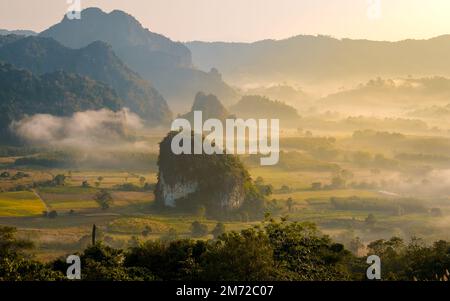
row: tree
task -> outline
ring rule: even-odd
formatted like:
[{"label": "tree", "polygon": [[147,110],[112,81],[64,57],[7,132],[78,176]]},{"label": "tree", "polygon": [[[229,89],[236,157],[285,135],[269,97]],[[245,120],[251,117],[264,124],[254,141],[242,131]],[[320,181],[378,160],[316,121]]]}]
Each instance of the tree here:
[{"label": "tree", "polygon": [[97,228],[95,224],[94,224],[92,228],[92,245],[95,245],[96,243],[96,236]]},{"label": "tree", "polygon": [[53,270],[46,265],[30,259],[26,254],[26,252],[34,247],[33,243],[27,240],[21,240],[16,238],[17,229],[10,227],[6,227],[0,226],[0,281],[48,281],[63,280],[65,276],[61,273]]},{"label": "tree", "polygon": [[282,186],[279,191],[281,193],[286,194],[291,192],[291,188],[290,187],[286,185],[282,185]]},{"label": "tree", "polygon": [[58,216],[57,211],[53,210],[48,213],[48,217],[52,219],[56,218]]},{"label": "tree", "polygon": [[439,217],[443,216],[442,210],[439,208],[433,208],[430,210],[431,216],[435,217]]},{"label": "tree", "polygon": [[331,188],[334,189],[341,189],[345,188],[346,184],[346,180],[343,178],[339,176],[336,176],[332,178]]},{"label": "tree", "polygon": [[377,221],[375,215],[373,214],[369,214],[365,220],[366,225],[370,227],[373,227]]},{"label": "tree", "polygon": [[146,178],[141,176],[139,179],[139,180],[141,187],[144,187],[146,179]]},{"label": "tree", "polygon": [[103,210],[105,210],[109,209],[111,204],[112,204],[113,199],[112,196],[107,190],[103,189],[102,190],[96,193],[94,197],[94,199],[99,205]]},{"label": "tree", "polygon": [[264,185],[264,180],[263,178],[259,176],[260,177],[257,177],[255,181],[255,185]]},{"label": "tree", "polygon": [[343,280],[350,279],[350,273],[347,268],[348,266],[347,261],[354,256],[340,244],[334,243],[328,236],[320,234],[315,225],[311,223],[283,222],[279,223],[272,220],[267,223],[264,229],[273,253],[276,266],[279,266],[277,280],[311,281],[318,280]]},{"label": "tree", "polygon": [[195,237],[202,237],[208,234],[208,229],[207,225],[201,223],[197,221],[196,221],[191,224],[191,234]]},{"label": "tree", "polygon": [[316,191],[318,190],[321,190],[322,188],[322,183],[320,182],[314,182],[313,184],[312,182],[311,189]]},{"label": "tree", "polygon": [[286,201],[287,208],[288,206],[288,211],[291,212],[292,212],[292,211],[294,204],[295,204],[293,199],[292,198],[288,198],[287,203]]},{"label": "tree", "polygon": [[225,233],[217,240],[207,246],[207,250],[202,257],[202,279],[213,281],[267,281],[276,280],[276,265],[274,261],[274,254],[268,238],[264,230],[253,229],[244,230],[239,233],[235,232]]},{"label": "tree", "polygon": [[357,255],[359,251],[364,245],[359,237],[354,237],[349,243],[349,250],[353,252],[353,254]]},{"label": "tree", "polygon": [[56,186],[64,186],[65,184],[66,176],[62,174],[58,174],[60,175],[55,176],[53,180],[53,182],[54,182]]},{"label": "tree", "polygon": [[97,182],[96,180],[95,185],[97,188],[100,187],[101,184],[104,178],[102,176],[98,176],[100,177],[97,177]]},{"label": "tree", "polygon": [[0,258],[3,257],[14,254],[21,254],[22,251],[32,249],[34,246],[32,242],[27,240],[20,240],[15,237],[17,232],[17,228],[10,227],[0,226]]},{"label": "tree", "polygon": [[216,240],[220,236],[225,233],[226,229],[225,230],[225,225],[222,223],[217,223],[215,227],[211,232],[211,233]]},{"label": "tree", "polygon": [[88,247],[81,255],[81,263],[83,270],[82,275],[82,279],[88,281],[151,281],[155,279],[150,270],[142,267],[126,267],[123,262],[124,260],[124,251],[111,248],[100,243],[97,243]]},{"label": "tree", "polygon": [[343,179],[347,181],[347,180],[351,180],[354,176],[354,175],[351,171],[344,169],[345,170],[341,170],[340,174]]},{"label": "tree", "polygon": [[146,237],[152,233],[152,228],[148,225],[147,225],[142,232],[142,234],[145,238]]},{"label": "tree", "polygon": [[166,242],[169,241],[173,241],[177,239],[178,237],[178,233],[174,228],[170,228],[162,237],[161,235],[161,240]]},{"label": "tree", "polygon": [[206,207],[202,205],[203,206],[198,206],[197,208],[197,212],[196,212],[198,217],[201,219],[205,219],[204,218],[206,214]]}]

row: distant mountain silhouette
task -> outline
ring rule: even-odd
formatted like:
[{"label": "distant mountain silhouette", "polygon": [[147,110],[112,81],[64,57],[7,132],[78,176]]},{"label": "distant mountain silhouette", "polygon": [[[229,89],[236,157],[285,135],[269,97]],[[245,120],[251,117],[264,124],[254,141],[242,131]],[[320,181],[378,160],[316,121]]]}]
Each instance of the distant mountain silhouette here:
[{"label": "distant mountain silhouette", "polygon": [[296,109],[282,102],[269,99],[269,98],[257,95],[249,95],[243,97],[238,103],[229,108],[231,112],[235,114],[238,118],[269,119],[280,119],[282,126],[288,126],[295,125],[299,121],[300,117]]},{"label": "distant mountain silhouette", "polygon": [[[27,69],[34,73],[39,75],[60,70],[83,75],[110,85],[124,101],[126,106],[151,124],[167,123],[171,120],[172,116],[167,104],[163,98],[154,87],[129,68],[115,55],[110,46],[103,42],[96,41],[81,49],[71,49],[63,46],[52,38],[28,37],[7,43],[0,50],[0,59],[20,68]],[[8,36],[12,41],[16,36]]]},{"label": "distant mountain silhouette", "polygon": [[16,69],[11,65],[0,62],[0,140],[4,141],[11,141],[15,138],[9,131],[9,127],[12,121],[19,120],[27,115],[42,114],[50,114],[58,116],[69,116],[76,112],[90,110],[95,110],[106,108],[115,111],[125,106],[114,90],[107,85],[79,75],[59,71],[41,76],[35,76],[29,71]]},{"label": "distant mountain silhouette", "polygon": [[264,96],[270,99],[276,99],[298,108],[300,107],[303,108],[309,106],[312,99],[312,97],[302,90],[291,86],[286,84],[275,84],[277,85],[262,86],[250,88],[243,91],[242,94],[247,95],[259,95]]},{"label": "distant mountain silhouette", "polygon": [[32,36],[37,35],[37,33],[33,31],[29,30],[10,30],[0,29],[0,35],[10,35],[10,34],[26,36]]},{"label": "distant mountain silhouette", "polygon": [[428,77],[416,79],[415,78],[399,79],[373,79],[364,84],[361,84],[354,88],[331,94],[317,101],[315,105],[328,110],[334,110],[342,112],[352,112],[355,114],[363,114],[367,113],[374,114],[379,113],[383,115],[391,113],[399,113],[420,108],[424,106],[443,105],[447,105],[450,98],[450,79],[442,77]]},{"label": "distant mountain silhouette", "polygon": [[196,96],[190,112],[186,114],[181,116],[180,118],[184,118],[188,120],[192,123],[194,119],[194,111],[201,111],[203,120],[210,119],[215,119],[224,120],[230,117],[230,114],[226,108],[222,104],[216,96],[211,94],[207,95],[203,92],[199,92]]},{"label": "distant mountain silhouette", "polygon": [[199,90],[215,94],[228,103],[236,97],[234,90],[225,84],[218,73],[214,71],[206,73],[193,68],[190,50],[181,43],[176,43],[161,35],[151,32],[143,27],[134,17],[121,11],[115,10],[110,13],[106,13],[97,8],[89,8],[82,11],[80,20],[70,20],[66,17],[59,23],[42,32],[39,36],[46,37],[52,37],[67,47],[76,48],[85,47],[95,41],[100,40],[112,45],[115,52],[124,62],[146,79],[151,81],[169,102],[172,108],[186,110],[189,105],[186,100],[193,98]]},{"label": "distant mountain silhouette", "polygon": [[212,67],[217,67],[227,78],[242,79],[249,81],[258,81],[281,82],[288,79],[312,81],[317,80],[369,79],[378,76],[386,77],[427,76],[435,75],[450,76],[450,35],[446,35],[427,40],[409,40],[394,42],[343,39],[341,40],[324,36],[298,36],[283,40],[266,40],[253,43],[193,42],[186,44],[192,52],[194,65],[206,70]]}]

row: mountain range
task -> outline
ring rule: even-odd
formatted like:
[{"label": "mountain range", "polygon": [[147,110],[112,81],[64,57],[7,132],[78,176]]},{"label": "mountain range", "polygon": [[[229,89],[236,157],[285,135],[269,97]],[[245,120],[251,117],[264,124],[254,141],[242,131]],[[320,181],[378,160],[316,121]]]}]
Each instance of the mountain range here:
[{"label": "mountain range", "polygon": [[344,112],[353,112],[354,114],[371,115],[373,114],[398,116],[404,112],[429,106],[438,105],[440,106],[449,104],[450,94],[450,79],[447,78],[434,76],[435,77],[397,79],[397,80],[387,79],[377,79],[371,80],[364,84],[361,84],[356,87],[328,95],[314,103],[322,109]]},{"label": "mountain range", "polygon": [[358,79],[368,80],[378,76],[382,77],[433,76],[450,76],[450,34],[426,40],[407,40],[394,42],[342,39],[338,39],[326,36],[298,36],[283,40],[264,40],[253,43],[197,42],[186,43],[187,47],[191,50],[194,64],[204,70],[214,67],[219,69],[227,80],[232,78],[234,82],[244,83],[261,82],[283,82],[287,80],[302,81],[318,81],[333,80],[338,81]]},{"label": "mountain range", "polygon": [[[81,20],[69,20],[66,16],[58,23],[38,34],[28,31],[0,31],[0,60],[2,68],[0,103],[2,107],[2,129],[9,128],[7,123],[23,116],[41,113],[70,114],[78,110],[108,108],[115,110],[127,107],[152,126],[167,125],[173,118],[172,110],[178,113],[198,109],[223,119],[233,113],[238,117],[283,118],[296,123],[300,117],[291,105],[300,110],[302,115],[312,106],[327,110],[365,112],[375,113],[377,108],[385,114],[389,109],[399,112],[423,109],[415,104],[422,103],[428,107],[448,105],[450,83],[446,76],[450,76],[450,35],[426,40],[408,40],[396,42],[338,39],[326,36],[298,36],[283,40],[266,40],[253,43],[196,42],[180,43],[144,28],[133,16],[118,10],[107,13],[97,8],[83,9]],[[310,94],[308,89],[296,88],[305,81],[316,81],[321,88],[328,81],[340,81],[351,80],[354,88],[341,88],[339,92]],[[230,87],[223,79],[244,84],[241,90]],[[82,91],[74,91],[75,84],[68,84],[69,79],[79,80]],[[375,79],[358,86],[353,84],[378,77],[383,78],[404,78],[400,80]],[[19,79],[25,86],[22,92],[12,79]],[[251,84],[260,82],[271,83],[264,86]],[[50,93],[48,99],[44,99],[44,93]],[[62,108],[67,100],[67,109]],[[194,98],[194,106],[189,105]]]},{"label": "mountain range", "polygon": [[170,122],[172,114],[165,100],[155,88],[147,81],[142,79],[137,73],[133,71],[118,58],[108,44],[98,41],[92,43],[81,49],[71,49],[63,46],[52,38],[32,37],[21,38],[17,36],[7,36],[0,39],[0,60],[7,62],[19,68],[26,69],[37,75],[54,72],[60,70],[85,76],[104,83],[115,89],[119,97],[123,99],[126,106],[151,125],[166,124]]},{"label": "mountain range", "polygon": [[10,130],[11,123],[29,115],[42,114],[49,114],[57,116],[69,116],[76,112],[91,110],[97,110],[105,108],[116,111],[125,106],[121,99],[111,87],[105,84],[77,74],[69,73],[62,71],[58,71],[40,76],[33,75],[30,71],[16,68],[9,64],[0,62],[0,137],[2,142],[12,141],[16,138]]},{"label": "mountain range", "polygon": [[213,93],[227,103],[231,103],[237,97],[236,92],[223,81],[216,69],[208,73],[198,70],[193,66],[190,51],[184,44],[171,41],[170,39],[145,29],[134,17],[122,11],[117,10],[107,13],[98,8],[87,8],[81,12],[81,20],[70,20],[66,17],[59,23],[40,33],[39,37],[51,37],[67,47],[76,49],[85,47],[98,40],[108,43],[121,60],[145,79],[151,81],[167,100],[171,108],[177,111],[185,111],[189,106],[188,100],[193,99],[198,92]]},{"label": "mountain range", "polygon": [[37,33],[33,31],[29,30],[10,30],[0,29],[0,35],[9,35],[13,34],[14,35],[31,36],[37,35]]}]

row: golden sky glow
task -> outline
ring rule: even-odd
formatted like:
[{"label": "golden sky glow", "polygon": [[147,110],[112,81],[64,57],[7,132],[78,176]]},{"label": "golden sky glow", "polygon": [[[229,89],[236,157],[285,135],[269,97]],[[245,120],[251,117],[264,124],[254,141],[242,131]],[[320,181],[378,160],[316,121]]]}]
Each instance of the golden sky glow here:
[{"label": "golden sky glow", "polygon": [[[98,6],[107,11],[118,9],[124,10],[137,17],[143,25],[153,31],[161,33],[175,40],[187,41],[191,40],[224,41],[254,41],[269,38],[279,39],[301,34],[323,34],[337,37],[362,38],[377,40],[399,40],[409,38],[423,39],[450,33],[450,0],[81,0],[82,7]],[[0,0],[0,28],[9,29],[29,29],[40,31],[59,21],[68,8],[67,0]],[[373,19],[369,6],[373,8],[377,1],[381,2],[381,14]]]}]

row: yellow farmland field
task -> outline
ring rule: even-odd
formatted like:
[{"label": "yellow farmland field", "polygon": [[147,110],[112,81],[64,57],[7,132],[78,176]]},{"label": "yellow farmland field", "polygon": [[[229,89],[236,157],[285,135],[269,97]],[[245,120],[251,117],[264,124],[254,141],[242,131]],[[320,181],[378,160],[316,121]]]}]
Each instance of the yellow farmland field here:
[{"label": "yellow farmland field", "polygon": [[40,215],[45,209],[45,204],[32,192],[24,191],[22,192],[6,192],[0,193],[0,217],[18,217]]}]

